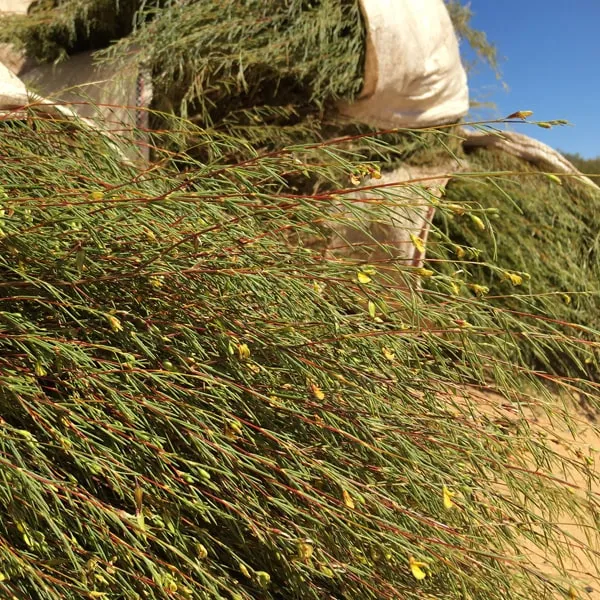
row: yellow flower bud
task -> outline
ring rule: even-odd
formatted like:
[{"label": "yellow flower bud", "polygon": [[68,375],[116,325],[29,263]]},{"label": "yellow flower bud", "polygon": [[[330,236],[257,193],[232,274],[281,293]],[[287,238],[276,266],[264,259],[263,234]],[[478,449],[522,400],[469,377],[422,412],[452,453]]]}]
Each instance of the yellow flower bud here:
[{"label": "yellow flower bud", "polygon": [[245,577],[250,578],[251,578],[251,575],[248,569],[243,563],[239,563],[239,567],[240,571]]},{"label": "yellow flower bud", "polygon": [[483,232],[486,228],[485,224],[482,219],[475,215],[470,215],[470,217],[474,224]]},{"label": "yellow flower bud", "polygon": [[35,364],[34,370],[35,374],[39,377],[43,377],[47,375],[47,371],[42,364],[40,360],[37,360]]},{"label": "yellow flower bud", "polygon": [[550,173],[544,173],[545,176],[550,180],[560,185],[562,185],[562,181],[557,175]]},{"label": "yellow flower bud", "polygon": [[266,588],[269,586],[271,579],[270,574],[264,571],[257,571],[256,574],[256,578],[258,583],[262,588]]},{"label": "yellow flower bud", "polygon": [[464,214],[466,209],[462,206],[458,204],[447,204],[446,207],[447,208],[454,213],[460,215]]},{"label": "yellow flower bud", "polygon": [[368,302],[368,312],[370,316],[370,317],[374,319],[376,316],[376,307],[375,303],[370,300]]}]

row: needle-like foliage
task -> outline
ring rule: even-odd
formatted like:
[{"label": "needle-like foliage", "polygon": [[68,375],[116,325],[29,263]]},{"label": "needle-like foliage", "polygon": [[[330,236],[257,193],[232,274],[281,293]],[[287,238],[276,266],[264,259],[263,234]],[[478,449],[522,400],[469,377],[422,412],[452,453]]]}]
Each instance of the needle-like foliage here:
[{"label": "needle-like foliage", "polygon": [[[537,378],[517,356],[522,336],[542,345],[549,332],[542,321],[528,321],[481,299],[466,300],[447,294],[407,295],[398,278],[415,276],[402,264],[384,278],[376,267],[322,259],[321,254],[290,242],[290,230],[319,237],[328,206],[335,200],[353,204],[350,190],[333,190],[310,196],[292,193],[281,184],[288,173],[353,173],[355,160],[341,144],[324,146],[321,167],[303,161],[317,149],[294,148],[236,164],[187,162],[186,172],[157,164],[142,171],[127,163],[103,134],[63,122],[3,123],[0,171],[3,187],[0,250],[0,590],[4,597],[52,600],[91,598],[486,598],[540,597],[544,590],[567,590],[572,579],[555,580],[530,561],[531,548],[544,547],[564,559],[575,546],[556,516],[565,510],[579,523],[595,519],[597,498],[573,493],[552,472],[578,472],[591,484],[595,477],[588,461],[558,455],[518,407],[539,406],[558,419],[568,418],[559,404],[545,400]],[[500,408],[482,412],[470,398],[473,389],[499,391],[518,417],[507,424]],[[381,218],[385,205],[405,192],[388,190],[367,211],[368,218]],[[205,133],[208,144],[236,154],[238,141]],[[551,332],[567,351],[578,346],[577,339]],[[569,382],[593,402],[594,384]],[[556,559],[556,573],[567,574]]]},{"label": "needle-like foliage", "polygon": [[[532,370],[531,353],[546,365],[555,347],[580,361],[595,360],[597,333],[584,304],[576,317],[590,325],[586,339],[570,326],[558,327],[540,295],[557,291],[545,277],[537,278],[525,253],[516,261],[502,256],[516,245],[506,215],[520,192],[481,162],[488,190],[506,188],[506,205],[489,206],[477,191],[482,175],[465,175],[440,201],[416,182],[378,190],[377,171],[402,159],[420,162],[461,149],[453,132],[397,132],[368,139],[360,129],[342,130],[320,116],[334,100],[360,90],[361,31],[357,19],[341,25],[357,2],[319,2],[173,3],[135,20],[135,33],[113,52],[126,54],[134,41],[153,73],[160,107],[196,119],[191,123],[163,114],[151,165],[133,166],[102,131],[50,120],[2,121],[0,127],[0,597],[34,600],[220,598],[342,599],[431,598],[496,600],[574,595],[581,586],[568,568],[573,553],[597,565],[598,501],[593,456],[559,451],[537,422],[539,415],[574,428],[576,420],[566,394],[594,409],[599,389],[593,381]],[[389,206],[414,202],[415,194],[436,206],[440,219],[456,218],[432,240],[430,268],[414,270],[394,260],[393,249],[374,239],[390,259],[369,265],[322,254],[335,204],[348,208],[334,217],[360,228],[369,220],[387,220]],[[509,287],[504,302],[485,296],[487,272],[506,273],[512,285],[528,271],[537,288]],[[483,225],[495,231],[497,253],[486,252],[484,272],[472,266]],[[68,26],[74,13],[94,31],[94,20],[76,10],[100,4],[63,2],[49,12]],[[42,14],[20,33],[40,49],[60,36],[45,34]],[[335,39],[343,68],[322,60],[323,48]],[[84,47],[92,38],[69,28],[71,49]],[[373,189],[371,202],[357,204],[355,183]],[[406,292],[419,276],[428,286],[422,293]],[[588,534],[575,539],[564,515]],[[583,212],[574,215],[572,231],[582,231]],[[566,279],[560,294],[582,291]],[[486,405],[475,393],[497,393]],[[473,254],[468,274],[456,273]],[[546,383],[563,394],[549,397]],[[582,249],[568,228],[572,248]]]},{"label": "needle-like foliage", "polygon": [[[474,296],[479,290],[472,285],[484,286],[491,302],[523,314],[533,313],[548,320],[548,326],[591,343],[582,345],[583,352],[569,353],[550,337],[543,352],[524,340],[520,347],[530,364],[550,371],[598,377],[599,353],[594,343],[600,323],[600,280],[599,239],[600,189],[580,182],[574,177],[549,175],[523,161],[496,151],[480,150],[468,157],[473,175],[454,178],[448,187],[445,199],[450,210],[438,211],[436,221],[440,226],[440,234],[429,246],[429,256],[433,263],[442,258],[444,272],[452,276],[462,295]],[[472,221],[473,213],[488,221],[486,225]]]}]

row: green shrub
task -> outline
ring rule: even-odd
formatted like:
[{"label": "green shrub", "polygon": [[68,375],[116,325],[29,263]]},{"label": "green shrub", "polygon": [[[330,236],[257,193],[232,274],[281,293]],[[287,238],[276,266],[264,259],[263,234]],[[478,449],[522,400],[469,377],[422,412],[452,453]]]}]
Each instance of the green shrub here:
[{"label": "green shrub", "polygon": [[[144,171],[127,164],[102,134],[51,121],[3,124],[0,170],[3,187],[0,250],[0,540],[0,591],[7,597],[47,600],[93,598],[486,598],[540,597],[548,589],[568,590],[570,579],[551,580],[521,554],[524,542],[568,554],[571,545],[555,515],[565,510],[581,523],[594,515],[595,499],[576,496],[550,474],[552,467],[578,471],[589,482],[595,477],[587,461],[560,457],[517,407],[541,406],[556,418],[569,419],[561,405],[545,400],[538,378],[517,355],[522,336],[543,342],[549,334],[537,320],[530,322],[483,299],[467,300],[439,292],[412,297],[368,267],[323,259],[320,254],[289,243],[289,229],[319,236],[325,209],[342,191],[321,192],[312,197],[287,192],[281,175],[306,169],[317,177],[352,172],[343,147],[328,147],[329,162],[319,167],[305,163],[302,148],[265,155],[240,164],[187,162],[186,172],[157,164]],[[508,429],[500,411],[479,411],[472,389],[498,390],[520,415]],[[237,149],[235,140],[205,135],[213,146]],[[569,353],[579,342],[555,331],[555,339]],[[568,381],[593,403],[594,385]],[[381,209],[374,203],[368,214],[375,219]]]},{"label": "green shrub", "polygon": [[[521,160],[496,151],[479,150],[468,157],[471,176],[453,178],[448,187],[444,201],[450,206],[461,206],[463,210],[442,210],[437,212],[437,223],[442,234],[429,245],[429,257],[448,275],[457,274],[454,278],[463,295],[474,296],[467,286],[477,284],[489,288],[490,302],[522,315],[525,322],[543,319],[550,335],[543,349],[531,345],[525,337],[519,348],[532,367],[568,374],[598,377],[598,353],[594,342],[600,323],[600,291],[599,230],[600,190],[567,177],[549,176]],[[573,354],[554,344],[552,334],[555,330],[582,340],[582,351]],[[470,216],[473,212],[490,221],[485,231],[474,225]],[[471,249],[463,252],[454,245]]]}]

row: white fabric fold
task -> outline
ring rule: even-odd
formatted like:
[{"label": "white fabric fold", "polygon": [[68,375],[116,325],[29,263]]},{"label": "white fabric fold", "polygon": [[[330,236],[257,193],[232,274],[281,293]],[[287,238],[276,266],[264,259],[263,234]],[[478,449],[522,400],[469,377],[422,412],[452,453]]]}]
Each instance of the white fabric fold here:
[{"label": "white fabric fold", "polygon": [[108,133],[115,141],[119,140],[127,156],[133,160],[150,158],[146,131],[148,127],[148,109],[152,96],[151,77],[135,64],[95,65],[91,51],[75,55],[56,65],[42,65],[27,70],[18,77],[0,62],[0,118],[23,118],[26,109],[33,109],[39,113],[75,119],[79,118],[89,126]]},{"label": "white fabric fold", "polygon": [[520,133],[509,131],[487,132],[471,130],[463,127],[460,131],[465,138],[463,145],[466,150],[479,147],[496,149],[531,163],[552,173],[561,173],[573,175],[581,182],[592,186],[597,187],[593,181],[584,175],[558,151],[540,141]]},{"label": "white fabric fold", "polygon": [[14,118],[23,114],[26,108],[34,108],[41,113],[52,114],[60,116],[76,118],[77,116],[75,112],[66,107],[41,97],[37,94],[30,92],[22,81],[0,62],[0,119],[5,118]]},{"label": "white fabric fold", "polygon": [[[436,165],[420,166],[402,166],[382,174],[382,178],[369,182],[377,187],[378,191],[371,190],[359,191],[346,200],[346,204],[339,203],[332,212],[332,220],[327,224],[333,233],[328,242],[326,253],[332,257],[338,256],[376,266],[383,272],[387,270],[396,273],[396,264],[422,268],[425,256],[422,247],[426,244],[435,209],[435,199],[439,199],[453,173],[462,168],[462,164],[453,160],[447,160]],[[384,205],[377,220],[365,219],[365,213],[373,199]]]},{"label": "white fabric fold", "polygon": [[382,129],[395,128],[428,127],[457,121],[467,113],[469,106],[467,78],[461,62],[457,38],[443,0],[360,0],[367,32],[367,41],[363,91],[354,103],[341,103],[338,108],[342,114],[356,120]]}]

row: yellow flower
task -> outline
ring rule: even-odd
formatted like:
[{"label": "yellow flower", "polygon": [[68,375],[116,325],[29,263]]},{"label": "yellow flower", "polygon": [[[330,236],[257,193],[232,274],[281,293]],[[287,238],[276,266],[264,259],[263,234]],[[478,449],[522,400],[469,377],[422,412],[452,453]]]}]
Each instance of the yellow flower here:
[{"label": "yellow flower", "polygon": [[383,346],[382,351],[382,352],[384,356],[388,361],[392,362],[395,358],[395,353],[388,348]]},{"label": "yellow flower", "polygon": [[577,590],[572,586],[571,585],[568,592],[569,596],[569,599],[572,600],[576,600],[578,596],[577,594]]},{"label": "yellow flower", "polygon": [[104,197],[104,193],[101,191],[93,191],[92,193],[91,191],[90,198],[93,200],[102,200]]},{"label": "yellow flower", "polygon": [[202,560],[208,557],[208,552],[206,548],[203,544],[197,542],[196,547],[196,554],[198,558]]},{"label": "yellow flower", "polygon": [[418,580],[423,580],[426,576],[426,572],[422,569],[427,567],[426,563],[416,560],[411,556],[409,560],[409,564],[412,575]]},{"label": "yellow flower", "polygon": [[144,233],[146,237],[149,241],[154,241],[156,240],[156,236],[154,232],[151,230],[145,227],[144,228]]},{"label": "yellow flower", "polygon": [[516,118],[524,120],[529,117],[533,115],[533,111],[529,110],[521,110],[516,112],[515,112],[507,116],[506,119],[514,119]]},{"label": "yellow flower", "polygon": [[344,490],[342,492],[343,501],[346,507],[353,509],[355,508],[355,504],[353,500],[348,491]]},{"label": "yellow flower", "polygon": [[317,400],[322,400],[325,398],[325,394],[320,387],[315,384],[310,384],[310,388],[313,395]]},{"label": "yellow flower", "polygon": [[256,578],[258,583],[262,588],[266,588],[269,586],[271,579],[270,574],[264,571],[257,571],[256,574]]},{"label": "yellow flower", "polygon": [[359,271],[357,274],[357,281],[362,284],[367,284],[372,281],[371,276],[370,278],[369,274],[364,271]]},{"label": "yellow flower", "polygon": [[115,316],[111,315],[106,315],[106,317],[109,323],[110,327],[114,332],[118,332],[123,330],[121,323]]},{"label": "yellow flower", "polygon": [[260,373],[261,368],[260,367],[258,364],[249,362],[248,364],[247,362],[247,367],[252,373],[256,374]]},{"label": "yellow flower", "polygon": [[414,273],[422,277],[430,277],[434,275],[434,271],[428,269],[422,268],[418,268],[414,270]]},{"label": "yellow flower", "polygon": [[419,237],[411,233],[410,238],[413,244],[418,251],[422,253],[425,252],[425,245],[423,240]]},{"label": "yellow flower", "polygon": [[465,250],[461,247],[459,246],[455,246],[454,250],[457,257],[460,259],[464,258],[466,254]]},{"label": "yellow flower", "polygon": [[504,275],[506,279],[510,280],[513,285],[516,286],[521,285],[523,281],[523,278],[519,275],[515,273],[507,272],[505,272]]},{"label": "yellow flower", "polygon": [[323,292],[324,286],[318,282],[314,280],[313,285],[313,289],[315,293],[320,294]]},{"label": "yellow flower", "polygon": [[447,509],[451,509],[454,505],[453,501],[452,499],[455,494],[454,492],[451,492],[444,484],[443,489],[443,503],[445,508]]},{"label": "yellow flower", "polygon": [[313,546],[306,540],[304,541],[299,541],[297,549],[299,559],[306,563],[309,561],[313,554],[314,550]]},{"label": "yellow flower", "polygon": [[359,186],[361,182],[360,178],[355,174],[351,174],[350,177],[350,182],[355,186]]},{"label": "yellow flower", "polygon": [[489,288],[486,286],[484,286],[476,284],[468,284],[468,287],[475,292],[475,294],[479,297],[481,297],[489,293]]},{"label": "yellow flower", "polygon": [[237,421],[232,419],[226,422],[224,426],[224,432],[226,437],[232,440],[236,440],[239,436],[243,434],[242,425]]},{"label": "yellow flower", "polygon": [[243,360],[247,360],[250,356],[250,350],[247,344],[243,343],[239,344],[237,344],[237,350],[239,359],[243,361]]}]

